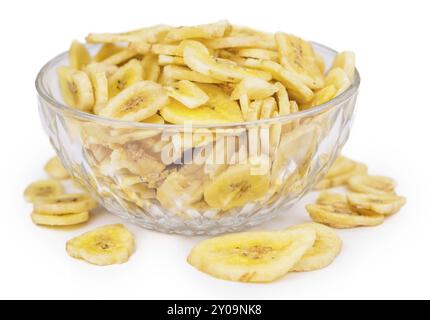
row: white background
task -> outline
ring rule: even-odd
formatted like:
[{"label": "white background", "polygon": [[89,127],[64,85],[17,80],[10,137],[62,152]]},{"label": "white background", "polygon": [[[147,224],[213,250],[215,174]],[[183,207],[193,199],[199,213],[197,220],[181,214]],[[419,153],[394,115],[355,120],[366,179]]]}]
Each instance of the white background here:
[{"label": "white background", "polygon": [[[0,114],[1,152],[0,163],[3,174],[0,181],[1,194],[0,225],[0,298],[116,298],[158,299],[181,298],[219,299],[382,298],[430,298],[430,277],[429,232],[430,228],[429,147],[430,126],[429,79],[430,66],[429,11],[427,1],[273,1],[269,0],[165,1],[78,1],[15,1],[2,1],[0,10],[1,56],[0,72],[1,104]],[[21,194],[28,183],[43,176],[42,165],[53,154],[38,118],[34,80],[39,69],[48,59],[67,49],[71,40],[75,38],[82,40],[88,32],[120,31],[160,23],[176,25],[203,23],[223,19],[269,31],[284,30],[325,44],[339,50],[347,49],[356,51],[358,67],[363,78],[358,112],[351,137],[344,154],[368,164],[372,173],[388,175],[399,180],[399,193],[408,197],[408,204],[403,210],[380,227],[339,232],[346,244],[341,256],[327,269],[307,274],[295,274],[269,285],[249,285],[216,280],[196,271],[185,263],[188,252],[200,239],[158,234],[129,225],[137,240],[137,251],[126,265],[103,268],[94,267],[68,257],[64,249],[66,240],[94,227],[120,220],[107,214],[99,214],[88,224],[78,229],[58,230],[36,227],[30,221],[31,206],[23,201]],[[312,199],[313,194],[270,224],[266,228],[282,228],[291,224],[308,220],[303,206]]]}]

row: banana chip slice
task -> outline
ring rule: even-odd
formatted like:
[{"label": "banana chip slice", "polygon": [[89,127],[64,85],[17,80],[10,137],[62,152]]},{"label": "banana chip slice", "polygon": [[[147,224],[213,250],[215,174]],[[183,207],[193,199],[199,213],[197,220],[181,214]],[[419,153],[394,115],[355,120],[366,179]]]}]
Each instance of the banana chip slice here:
[{"label": "banana chip slice", "polygon": [[54,179],[56,179],[63,180],[71,178],[69,174],[63,166],[59,157],[53,157],[48,161],[44,167],[44,170],[48,176]]},{"label": "banana chip slice", "polygon": [[315,231],[316,235],[316,239],[313,246],[290,271],[299,272],[305,272],[317,270],[324,268],[330,265],[340,253],[342,248],[342,241],[335,231],[328,227],[317,223],[307,223],[288,228],[287,230],[295,230],[310,229]]},{"label": "banana chip slice", "polygon": [[368,212],[365,214],[361,214],[346,203],[335,203],[331,205],[322,205],[318,204],[305,206],[313,220],[318,223],[341,229],[369,226],[376,226],[382,224],[384,221],[384,215]]},{"label": "banana chip slice", "polygon": [[227,210],[237,207],[240,207],[247,203],[257,201],[266,195],[270,184],[270,178],[266,175],[253,175],[251,171],[251,165],[247,164],[238,164],[240,165],[231,166],[214,179],[213,181],[206,184],[204,190],[204,198],[209,205],[213,208]]},{"label": "banana chip slice", "polygon": [[303,103],[310,102],[313,97],[313,91],[305,84],[301,78],[294,73],[286,69],[276,62],[264,60],[250,59],[245,60],[245,66],[249,68],[253,68],[257,69],[262,70],[271,74],[273,78],[282,83],[287,89],[292,98],[298,101]]},{"label": "banana chip slice", "polygon": [[240,49],[237,54],[237,55],[241,57],[258,59],[265,60],[271,60],[277,62],[278,62],[279,55],[278,52],[269,50],[252,48],[247,48],[249,49]]},{"label": "banana chip slice", "polygon": [[370,194],[352,193],[348,193],[347,196],[348,202],[359,211],[365,210],[373,212],[377,214],[388,216],[397,213],[406,203],[406,198],[392,194]]},{"label": "banana chip slice", "polygon": [[233,36],[215,39],[210,40],[206,40],[204,43],[210,48],[215,49],[238,48],[256,48],[261,49],[276,50],[276,44],[274,39],[272,36],[258,35],[253,35],[249,36]]},{"label": "banana chip slice", "polygon": [[248,70],[231,63],[221,63],[217,61],[211,56],[209,51],[202,43],[195,41],[187,41],[183,51],[185,64],[191,69],[207,76],[226,82],[238,82],[243,79],[249,77],[260,77],[266,80],[271,80],[271,76],[267,73],[263,74],[259,73],[254,70]]},{"label": "banana chip slice", "polygon": [[223,82],[216,79],[202,74],[198,72],[189,69],[189,68],[178,66],[170,65],[163,68],[163,77],[167,79],[176,80],[188,80],[194,82],[210,84],[217,84]]},{"label": "banana chip slice", "polygon": [[264,99],[272,96],[276,92],[280,89],[275,85],[272,84],[265,80],[257,78],[246,78],[239,83],[235,88],[230,97],[234,100],[239,100],[242,95],[247,95],[250,100]]},{"label": "banana chip slice", "polygon": [[100,62],[110,57],[115,54],[119,53],[121,51],[125,49],[123,48],[118,46],[113,43],[107,43],[103,45],[98,52],[94,57],[94,61],[96,62]]},{"label": "banana chip slice", "polygon": [[146,54],[142,60],[143,75],[143,79],[146,80],[155,82],[159,79],[161,72],[161,68],[158,62],[158,59],[156,55],[148,54]]},{"label": "banana chip slice", "polygon": [[24,196],[27,201],[33,203],[40,200],[54,196],[58,196],[64,193],[64,189],[61,183],[57,180],[40,180],[42,181],[37,181],[29,185],[24,192]]},{"label": "banana chip slice", "polygon": [[93,72],[89,74],[93,86],[95,103],[94,104],[93,111],[95,114],[99,114],[100,110],[104,108],[107,104],[109,99],[109,86],[108,79],[105,72],[99,72],[97,73]]},{"label": "banana chip slice", "polygon": [[209,100],[202,106],[197,108],[191,109],[175,100],[171,99],[169,104],[166,107],[162,108],[160,112],[164,119],[171,123],[178,124],[183,124],[191,122],[194,124],[202,124],[229,123],[242,122],[243,120],[241,110],[237,102],[233,100],[220,88],[216,86],[208,84],[199,84],[197,86],[209,96]]},{"label": "banana chip slice", "polygon": [[361,163],[355,163],[355,168],[351,171],[329,178],[325,178],[321,181],[319,182],[315,188],[317,190],[333,188],[347,184],[347,183],[350,178],[351,177],[355,175],[366,175],[368,172],[368,168],[365,164]]},{"label": "banana chip slice", "polygon": [[286,275],[314,245],[316,237],[315,231],[309,228],[305,229],[277,232],[253,232],[233,234],[211,239],[204,241],[196,246],[192,251],[188,258],[188,262],[197,269],[216,278],[232,281],[259,283],[272,282]]},{"label": "banana chip slice", "polygon": [[355,55],[354,53],[349,51],[345,51],[338,54],[335,59],[333,63],[332,68],[340,68],[344,70],[351,82],[353,81],[355,73]]},{"label": "banana chip slice", "polygon": [[112,98],[125,89],[143,80],[143,71],[142,66],[140,62],[136,60],[132,60],[117,70],[113,75],[109,77],[109,81],[108,83],[109,87],[108,92],[109,90],[109,97]]},{"label": "banana chip slice", "polygon": [[174,172],[168,176],[161,186],[157,190],[157,200],[161,203],[164,208],[171,209],[182,209],[186,208],[190,205],[199,201],[203,198],[203,182],[198,179],[176,172]]},{"label": "banana chip slice", "polygon": [[124,263],[128,261],[134,250],[135,245],[134,236],[122,225],[111,225],[98,228],[93,231],[86,233],[67,242],[66,249],[69,255],[74,258],[83,260],[89,263],[99,266],[105,266]]},{"label": "banana chip slice", "polygon": [[42,214],[33,212],[31,215],[32,220],[34,224],[44,226],[60,227],[65,226],[69,226],[81,224],[87,222],[89,219],[89,213],[86,211],[82,212],[63,215],[54,215]]},{"label": "banana chip slice", "polygon": [[71,67],[78,70],[82,69],[83,67],[90,63],[91,59],[91,57],[88,51],[85,46],[77,41],[73,41],[69,50],[69,63],[70,67]]},{"label": "banana chip slice", "polygon": [[384,194],[391,193],[391,194],[395,193],[396,184],[394,180],[390,178],[381,176],[356,175],[353,175],[348,181],[348,188],[352,191],[359,193],[378,194]]},{"label": "banana chip slice", "polygon": [[87,74],[83,71],[68,67],[60,67],[58,70],[58,76],[60,85],[60,89],[65,103],[71,106],[80,110],[87,111],[91,110],[93,106],[94,102],[94,97],[93,88],[90,80]]},{"label": "banana chip slice", "polygon": [[221,21],[216,23],[197,26],[185,27],[175,28],[169,31],[165,38],[165,41],[170,42],[174,42],[189,39],[210,39],[224,37],[225,33],[231,30],[231,25],[226,21]]},{"label": "banana chip slice", "polygon": [[157,113],[161,108],[168,104],[169,98],[162,86],[156,83],[148,81],[141,81],[120,92],[117,96],[110,100],[106,107],[100,111],[100,115],[109,118],[118,119],[126,121],[142,121],[151,117]]},{"label": "banana chip slice", "polygon": [[343,69],[339,68],[333,68],[335,69],[331,69],[325,78],[325,86],[329,86],[332,85],[336,87],[337,91],[337,95],[339,95],[348,89],[351,85],[351,81],[346,73]]},{"label": "banana chip slice", "polygon": [[182,104],[191,109],[193,109],[201,106],[208,102],[209,96],[205,92],[192,82],[187,80],[182,80],[175,84],[175,87],[167,87],[166,89],[170,97],[171,97],[182,103]]},{"label": "banana chip slice", "polygon": [[291,70],[299,76],[306,85],[313,89],[319,89],[323,87],[324,83],[324,77],[318,65],[314,51],[311,44],[295,36],[278,32],[275,37],[281,63],[286,69]]},{"label": "banana chip slice", "polygon": [[52,196],[48,198],[41,199],[34,203],[34,212],[38,214],[49,215],[61,215],[76,214],[92,210],[97,206],[96,202],[87,195],[85,194],[66,194],[64,195]]}]

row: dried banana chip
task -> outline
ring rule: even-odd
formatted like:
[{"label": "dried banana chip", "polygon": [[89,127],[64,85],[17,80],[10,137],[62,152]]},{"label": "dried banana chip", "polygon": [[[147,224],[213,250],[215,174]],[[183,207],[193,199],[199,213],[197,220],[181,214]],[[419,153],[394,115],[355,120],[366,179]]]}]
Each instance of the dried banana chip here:
[{"label": "dried banana chip", "polygon": [[278,32],[275,36],[278,51],[280,55],[280,60],[283,67],[295,73],[306,85],[312,89],[319,89],[323,87],[324,83],[324,77],[318,65],[314,51],[311,44],[297,37]]},{"label": "dried banana chip", "polygon": [[392,194],[372,194],[352,193],[348,193],[347,196],[348,202],[359,211],[366,210],[373,212],[377,214],[388,216],[397,213],[406,203],[406,198]]},{"label": "dried banana chip", "polygon": [[47,215],[61,215],[76,214],[92,210],[97,207],[97,203],[86,194],[66,194],[64,195],[52,196],[48,198],[40,199],[34,203],[34,212],[38,214]]},{"label": "dried banana chip", "polygon": [[89,219],[89,213],[85,211],[86,212],[75,213],[63,215],[55,215],[41,214],[33,212],[31,215],[32,220],[34,224],[44,226],[60,227],[65,226],[69,226],[81,224],[87,222]]},{"label": "dried banana chip", "polygon": [[124,48],[118,46],[113,43],[107,43],[103,45],[94,57],[94,61],[96,62],[100,62],[110,57],[115,54],[119,53],[120,51],[124,50]]},{"label": "dried banana chip", "polygon": [[188,208],[192,204],[200,201],[203,197],[203,181],[191,176],[176,172],[172,172],[157,190],[157,199],[165,209],[170,209],[180,210]]},{"label": "dried banana chip", "polygon": [[253,68],[257,69],[262,70],[271,74],[273,78],[282,83],[287,89],[292,98],[300,102],[305,103],[311,101],[313,97],[313,92],[303,81],[303,80],[294,73],[286,69],[279,64],[273,61],[250,59],[245,60],[245,66],[249,68]]},{"label": "dried banana chip", "polygon": [[189,68],[174,65],[170,65],[163,68],[163,77],[167,79],[175,80],[188,80],[194,82],[202,83],[213,84],[221,83],[222,81],[216,79],[209,76],[204,75],[200,73],[189,69]]},{"label": "dried banana chip", "polygon": [[133,235],[122,225],[111,225],[95,229],[94,231],[88,232],[67,242],[66,249],[69,255],[74,258],[84,260],[92,264],[100,266],[105,266],[124,263],[128,261],[134,250],[135,244]]},{"label": "dried banana chip", "polygon": [[387,177],[377,176],[359,175],[355,175],[348,179],[348,188],[352,191],[359,193],[378,194],[384,194],[391,193],[391,194],[395,193],[396,184],[394,180]]},{"label": "dried banana chip", "polygon": [[169,96],[175,99],[187,107],[193,109],[201,106],[205,104],[209,101],[209,96],[205,92],[192,82],[187,80],[182,80],[175,84],[175,87],[166,87],[167,93],[168,91]]},{"label": "dried banana chip", "polygon": [[71,106],[80,110],[87,111],[91,110],[94,104],[94,97],[93,88],[90,80],[87,74],[83,71],[82,71],[68,67],[61,67],[57,70],[59,80],[61,93],[65,103],[70,106]]},{"label": "dried banana chip", "polygon": [[307,210],[314,221],[331,227],[340,229],[370,226],[376,226],[382,224],[384,221],[384,215],[374,213],[366,212],[366,214],[361,214],[346,203],[335,203],[331,205],[318,205],[320,204],[306,206]]},{"label": "dried banana chip", "polygon": [[277,92],[279,88],[265,80],[257,78],[246,78],[236,85],[234,90],[231,95],[232,100],[239,100],[242,95],[247,95],[250,100],[263,99],[270,97],[276,92]]},{"label": "dried banana chip", "polygon": [[[342,164],[345,159],[341,159],[333,168],[334,169],[329,171],[330,177],[328,178],[326,177],[315,186],[315,189],[318,190],[333,188],[347,184],[350,178],[355,175],[367,175],[368,169],[366,165],[362,163],[353,162],[353,170],[347,169],[349,166],[348,162],[353,160],[346,159],[346,162]],[[346,170],[343,173],[342,170]]]},{"label": "dried banana chip", "polygon": [[335,231],[330,228],[320,224],[314,223],[304,223],[306,224],[297,225],[289,228],[286,230],[295,230],[310,229],[315,231],[316,235],[316,239],[313,246],[290,271],[299,272],[305,272],[312,271],[324,268],[330,265],[340,253],[342,248],[342,241]]},{"label": "dried banana chip", "polygon": [[338,54],[335,59],[332,66],[332,69],[336,68],[340,68],[344,70],[351,82],[353,81],[355,73],[355,55],[354,53],[349,51],[345,51]]},{"label": "dried banana chip", "polygon": [[79,70],[86,66],[86,65],[90,63],[91,59],[91,57],[88,51],[85,46],[77,41],[73,41],[69,50],[69,65],[73,68]]},{"label": "dried banana chip", "polygon": [[26,189],[24,193],[24,198],[29,202],[34,202],[42,200],[42,199],[54,196],[58,196],[64,193],[64,189],[61,183],[57,180],[40,180],[42,181],[37,181],[29,185]]},{"label": "dried banana chip", "polygon": [[108,82],[108,86],[109,98],[113,98],[125,89],[143,80],[143,69],[141,63],[137,60],[132,60],[117,70],[113,75],[109,77]]},{"label": "dried banana chip", "polygon": [[146,54],[142,60],[143,75],[143,79],[146,80],[150,81],[157,82],[160,76],[161,72],[161,68],[158,62],[158,59],[156,55],[148,54]]},{"label": "dried banana chip", "polygon": [[264,77],[265,80],[271,80],[271,76],[268,74],[257,73],[253,70],[248,70],[238,66],[233,63],[228,63],[228,64],[220,62],[211,57],[209,50],[201,43],[196,41],[187,41],[183,51],[185,64],[191,69],[210,77],[227,82],[238,82],[243,79],[249,77]]},{"label": "dried banana chip", "polygon": [[236,207],[240,207],[247,203],[257,201],[266,195],[270,184],[270,178],[266,175],[253,175],[251,171],[251,164],[240,164],[229,167],[212,181],[207,183],[204,188],[204,198],[210,207],[218,209],[228,210]]},{"label": "dried banana chip", "polygon": [[303,229],[299,230],[278,232],[253,232],[233,234],[211,239],[202,242],[194,248],[188,258],[188,262],[197,269],[214,277],[231,281],[263,283],[261,282],[272,282],[286,275],[300,260],[307,251],[312,248],[316,238],[315,231],[310,229]]},{"label": "dried banana chip", "polygon": [[44,167],[44,170],[48,176],[54,179],[56,179],[63,180],[71,178],[69,174],[64,167],[59,157],[53,157],[48,161]]},{"label": "dried banana chip", "polygon": [[167,55],[159,55],[158,58],[158,62],[160,66],[171,65],[171,64],[176,65],[185,66],[185,63],[182,57]]},{"label": "dried banana chip", "polygon": [[241,57],[258,59],[265,60],[271,60],[277,62],[279,61],[279,56],[278,52],[269,50],[252,48],[247,48],[249,49],[240,49],[237,54],[237,55]]},{"label": "dried banana chip", "polygon": [[194,124],[202,124],[229,123],[242,122],[243,120],[240,108],[236,101],[232,100],[222,89],[214,85],[206,84],[198,84],[199,88],[205,92],[209,97],[209,99],[204,106],[193,109],[189,108],[175,100],[171,99],[169,104],[165,107],[161,109],[160,113],[166,121],[176,124],[184,124],[190,122]]},{"label": "dried banana chip", "polygon": [[100,110],[104,108],[107,104],[109,99],[109,84],[108,79],[105,72],[101,72],[97,73],[90,73],[90,78],[93,86],[95,103],[94,104],[93,111],[95,114],[99,114]]},{"label": "dried banana chip", "polygon": [[106,107],[99,112],[101,116],[114,119],[118,119],[126,121],[134,121],[138,122],[149,118],[156,114],[160,109],[168,104],[169,98],[167,94],[159,84],[148,81],[141,81],[120,92],[117,96],[110,100]]},{"label": "dried banana chip", "polygon": [[214,49],[237,48],[255,48],[272,50],[276,50],[276,44],[274,38],[271,36],[230,36],[232,37],[227,37],[209,40],[204,42],[207,47]]},{"label": "dried banana chip", "polygon": [[216,23],[197,26],[185,27],[175,28],[169,31],[164,40],[168,42],[174,42],[189,39],[208,39],[221,38],[231,29],[231,25],[226,21],[221,21]]},{"label": "dried banana chip", "polygon": [[118,66],[123,64],[134,58],[139,54],[137,50],[133,49],[127,48],[112,55],[105,59],[100,62],[107,65],[116,65]]},{"label": "dried banana chip", "polygon": [[335,69],[331,69],[325,78],[325,86],[329,86],[332,85],[336,87],[337,91],[337,95],[339,95],[345,91],[351,86],[351,82],[348,76],[344,70],[339,68],[333,68]]}]

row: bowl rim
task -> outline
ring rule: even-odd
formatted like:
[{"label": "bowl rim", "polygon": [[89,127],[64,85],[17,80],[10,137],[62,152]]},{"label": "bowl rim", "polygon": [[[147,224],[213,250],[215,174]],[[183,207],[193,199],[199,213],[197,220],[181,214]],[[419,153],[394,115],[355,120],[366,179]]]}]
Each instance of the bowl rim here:
[{"label": "bowl rim", "polygon": [[[127,121],[102,117],[98,115],[92,114],[73,108],[58,100],[51,95],[44,82],[45,76],[50,69],[61,60],[63,60],[68,54],[68,50],[56,56],[45,64],[39,71],[35,82],[36,90],[39,96],[47,102],[50,108],[57,112],[65,113],[79,119],[99,123],[105,125],[145,129],[182,129],[186,124],[154,124],[148,123]],[[335,107],[348,100],[358,92],[361,81],[361,76],[356,68],[353,81],[346,91],[333,99],[323,104],[301,111],[287,115],[254,121],[248,122],[213,124],[192,124],[193,128],[203,128],[210,129],[255,126],[280,122],[287,122],[317,115]],[[331,48],[316,42],[309,41],[314,47],[318,47],[331,53],[335,56],[338,52]]]}]

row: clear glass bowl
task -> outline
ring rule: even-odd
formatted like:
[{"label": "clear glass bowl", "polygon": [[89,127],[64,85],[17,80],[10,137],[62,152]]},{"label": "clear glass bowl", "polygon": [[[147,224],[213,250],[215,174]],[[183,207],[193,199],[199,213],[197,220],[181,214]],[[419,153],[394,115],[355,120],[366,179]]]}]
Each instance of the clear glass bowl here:
[{"label": "clear glass bowl", "polygon": [[[212,235],[240,230],[261,224],[282,212],[301,198],[322,178],[348,139],[357,98],[360,79],[358,71],[350,88],[334,99],[323,105],[286,116],[249,123],[241,123],[225,125],[195,126],[162,125],[126,122],[107,119],[70,108],[64,104],[60,93],[56,69],[69,63],[67,53],[63,53],[46,64],[39,73],[36,82],[41,120],[52,144],[69,173],[90,191],[93,197],[109,211],[129,221],[145,228],[163,232],[189,235],[208,234]],[[313,43],[315,50],[323,56],[329,67],[337,52],[322,45]],[[221,164],[223,156],[228,150],[228,164]],[[246,164],[237,163],[249,156],[253,159]],[[211,153],[207,146],[219,151]],[[206,156],[219,153],[218,158]]]}]

